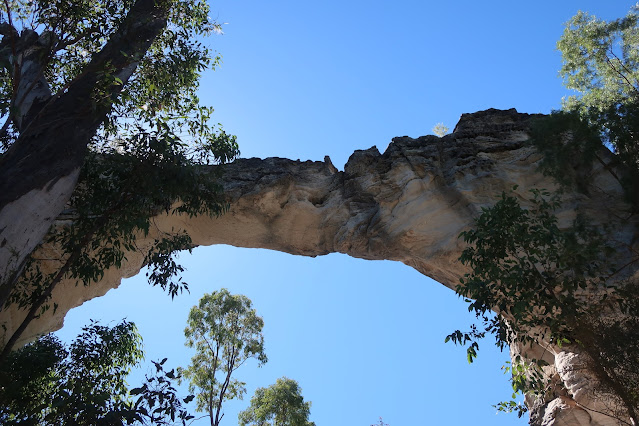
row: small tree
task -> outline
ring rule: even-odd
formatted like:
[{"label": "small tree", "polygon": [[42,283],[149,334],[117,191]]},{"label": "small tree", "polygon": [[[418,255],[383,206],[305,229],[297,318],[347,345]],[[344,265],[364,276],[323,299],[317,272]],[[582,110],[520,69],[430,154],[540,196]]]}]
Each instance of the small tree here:
[{"label": "small tree", "polygon": [[449,128],[442,123],[437,123],[433,128],[432,130],[437,136],[442,137],[448,133],[449,129]]},{"label": "small tree", "polygon": [[238,417],[240,426],[252,425],[295,426],[314,426],[315,422],[308,422],[310,411],[311,402],[304,402],[299,385],[295,380],[284,377],[277,380],[275,384],[265,388],[258,388],[252,398],[250,407],[246,410],[240,413]]},{"label": "small tree", "polygon": [[[220,215],[228,206],[217,180],[218,173],[201,173],[201,164],[230,162],[238,153],[235,138],[209,123],[213,109],[198,104],[199,78],[204,68],[217,65],[219,58],[202,43],[202,39],[220,27],[209,19],[209,7],[205,0],[35,0],[0,1],[0,121],[0,222],[0,311],[12,306],[26,311],[19,324],[0,332],[2,363],[32,321],[49,309],[51,294],[61,281],[74,280],[86,286],[101,279],[107,269],[121,267],[127,252],[141,250],[135,239],[148,235],[152,217],[160,213]],[[173,260],[177,251],[192,247],[189,236],[177,231],[161,233],[145,254],[151,283],[166,288],[173,297],[187,285],[174,277],[183,269]],[[57,259],[47,259],[47,268],[41,269],[35,251],[39,242],[56,245]],[[39,206],[21,197],[39,190],[48,201]],[[20,215],[6,215],[5,207],[20,204]],[[66,219],[45,235],[64,208]],[[53,191],[45,182],[59,182],[65,188]]]},{"label": "small tree", "polygon": [[218,426],[223,416],[222,406],[225,399],[241,398],[245,392],[245,384],[231,377],[234,371],[250,358],[256,358],[260,365],[268,361],[264,351],[264,340],[262,335],[263,321],[251,307],[253,303],[244,295],[231,295],[227,289],[223,289],[218,292],[207,294],[190,311],[185,332],[186,346],[196,348],[196,354],[192,357],[190,366],[181,372],[190,382],[189,386],[190,392],[196,393],[197,410],[207,412],[213,426]]}]

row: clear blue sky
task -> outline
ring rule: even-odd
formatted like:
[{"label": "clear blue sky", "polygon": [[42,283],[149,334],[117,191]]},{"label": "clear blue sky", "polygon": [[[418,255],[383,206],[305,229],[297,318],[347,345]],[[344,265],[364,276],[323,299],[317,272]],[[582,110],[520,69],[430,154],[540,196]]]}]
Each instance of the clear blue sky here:
[{"label": "clear blue sky", "polygon": [[[548,112],[559,107],[565,91],[557,74],[561,57],[554,47],[566,21],[581,8],[607,20],[624,15],[633,1],[403,1],[222,1],[211,3],[213,16],[224,24],[224,35],[215,37],[208,42],[224,56],[221,68],[204,74],[201,101],[216,108],[215,120],[237,135],[243,157],[281,157],[320,160],[327,154],[340,169],[353,151],[375,145],[383,151],[393,136],[428,134],[438,121],[453,128],[461,114],[489,108],[516,108],[522,112]],[[491,405],[510,396],[509,382],[499,369],[508,356],[494,349],[489,338],[481,346],[479,359],[469,367],[463,349],[443,342],[445,335],[472,322],[465,305],[453,292],[399,263],[366,261],[336,254],[314,259],[261,250],[216,246],[196,249],[192,255],[181,255],[192,292],[172,300],[159,289],[148,287],[143,274],[123,282],[120,288],[69,313],[65,328],[57,334],[68,342],[90,318],[113,324],[125,317],[138,324],[145,341],[147,363],[130,377],[131,384],[136,385],[153,360],[169,357],[168,366],[187,365],[192,354],[183,345],[183,331],[188,311],[204,293],[224,287],[250,298],[265,322],[266,349],[270,362],[260,369],[248,362],[237,376],[248,383],[246,400],[226,404],[223,425],[237,424],[237,412],[247,407],[255,388],[267,386],[283,375],[299,381],[306,399],[312,401],[311,419],[319,426],[369,426],[381,417],[392,426],[439,425],[525,425],[527,420],[495,412]]]}]

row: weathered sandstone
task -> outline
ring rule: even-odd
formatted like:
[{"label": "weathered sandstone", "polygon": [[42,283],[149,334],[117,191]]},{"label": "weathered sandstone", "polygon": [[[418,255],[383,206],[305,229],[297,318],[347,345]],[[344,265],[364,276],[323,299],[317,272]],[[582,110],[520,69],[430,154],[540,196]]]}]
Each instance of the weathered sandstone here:
[{"label": "weathered sandstone", "polygon": [[[375,147],[354,152],[342,172],[335,169],[328,156],[324,162],[303,162],[277,158],[239,160],[225,167],[224,185],[231,204],[231,210],[220,218],[167,215],[155,217],[151,233],[137,245],[142,248],[151,244],[158,233],[179,230],[187,231],[196,245],[227,244],[235,246],[265,248],[305,256],[315,256],[338,252],[365,259],[382,259],[400,261],[452,289],[467,270],[457,261],[464,244],[458,238],[459,232],[469,228],[483,207],[492,205],[500,194],[517,186],[515,193],[525,200],[531,188],[555,189],[555,184],[536,170],[541,156],[526,142],[530,115],[514,111],[488,110],[462,116],[453,133],[440,138],[433,136],[395,138],[382,155]],[[549,401],[533,402],[532,421],[537,425],[616,425],[608,416],[586,408],[597,404],[592,399],[593,382],[573,368],[579,361],[577,354],[546,347],[545,356],[551,364],[549,374],[559,373],[570,393]],[[122,269],[108,271],[102,281],[87,288],[67,281],[56,288],[53,300],[59,306],[55,313],[48,312],[27,329],[23,342],[39,334],[60,328],[68,310],[117,286],[121,278],[136,275],[142,266],[142,253],[129,253]],[[593,171],[594,184],[588,195],[577,193],[567,194],[559,216],[566,223],[579,211],[586,212],[595,223],[608,223],[613,216],[627,209],[618,182],[599,164]],[[22,312],[13,310],[0,313],[0,320],[10,332],[20,323]],[[615,239],[633,246],[634,224],[628,224],[626,228],[616,229]],[[45,247],[46,258],[55,258],[55,249]]]}]

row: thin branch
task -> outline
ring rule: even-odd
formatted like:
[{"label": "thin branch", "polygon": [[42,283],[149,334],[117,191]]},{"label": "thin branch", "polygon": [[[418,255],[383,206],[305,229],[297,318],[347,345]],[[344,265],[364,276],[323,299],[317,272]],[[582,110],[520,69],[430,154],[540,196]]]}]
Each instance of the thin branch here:
[{"label": "thin branch", "polygon": [[621,419],[618,417],[608,413],[591,408],[585,405],[578,402],[573,399],[574,403],[579,407],[587,411],[591,411],[611,418],[616,420],[623,424],[630,426],[634,426],[635,424],[634,422],[630,423]]},{"label": "thin branch", "polygon": [[95,32],[99,29],[96,27],[90,27],[81,32],[79,35],[71,39],[57,43],[54,49],[53,49],[55,53],[66,48],[67,47],[77,43],[93,32]]},{"label": "thin branch", "polygon": [[[614,52],[611,46],[609,49],[610,53],[618,62],[621,66],[627,73],[632,74],[632,72]],[[639,90],[623,75],[618,71],[615,69],[626,81],[633,89],[633,90],[639,94]],[[636,78],[635,82],[638,86],[639,84],[639,80],[638,82]],[[610,63],[610,62],[606,56],[608,62]]]},{"label": "thin branch", "polygon": [[596,158],[604,168],[606,170],[620,183],[618,184],[622,184],[622,182],[620,178],[612,168],[610,163],[605,163],[603,159],[597,154],[595,153]]},{"label": "thin branch", "polygon": [[[639,95],[639,91],[621,71],[615,66],[610,58],[609,58],[606,54],[605,59],[608,64],[626,83],[635,93],[636,91],[636,95]],[[623,68],[623,64],[621,61],[614,53],[610,47],[610,53],[621,65]]]},{"label": "thin branch", "polygon": [[614,276],[629,266],[633,264],[638,261],[639,261],[639,258],[636,258],[632,260],[619,268],[617,270],[607,277],[608,279]]},{"label": "thin branch", "polygon": [[206,417],[209,417],[209,415],[204,415],[198,418],[193,418],[190,423],[188,423],[189,426],[196,421],[197,421]]},{"label": "thin branch", "polygon": [[[36,300],[32,304],[26,316],[18,328],[14,332],[5,345],[0,355],[0,361],[4,360],[8,355],[17,341],[31,322],[31,321],[37,317],[37,313],[45,302],[49,299],[54,289],[71,267],[73,263],[79,258],[80,252],[79,250],[71,255],[49,284]],[[86,237],[88,245],[89,234],[87,235]]]}]

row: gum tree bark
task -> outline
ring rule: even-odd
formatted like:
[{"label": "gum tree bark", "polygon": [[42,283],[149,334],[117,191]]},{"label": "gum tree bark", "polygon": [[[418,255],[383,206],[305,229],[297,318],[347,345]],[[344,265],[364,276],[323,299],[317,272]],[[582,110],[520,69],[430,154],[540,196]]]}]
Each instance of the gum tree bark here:
[{"label": "gum tree bark", "polygon": [[[3,306],[20,273],[27,258],[41,241],[68,201],[75,187],[80,168],[83,163],[87,147],[123,87],[135,71],[139,60],[166,26],[167,4],[159,0],[138,0],[131,8],[126,18],[101,51],[95,54],[87,65],[61,93],[52,94],[43,72],[46,59],[56,48],[56,42],[49,33],[38,34],[30,29],[19,33],[8,21],[0,25],[0,58],[10,66],[14,85],[13,108],[16,112],[13,122],[20,136],[0,158],[0,310]],[[122,82],[115,84],[115,76]]]}]

